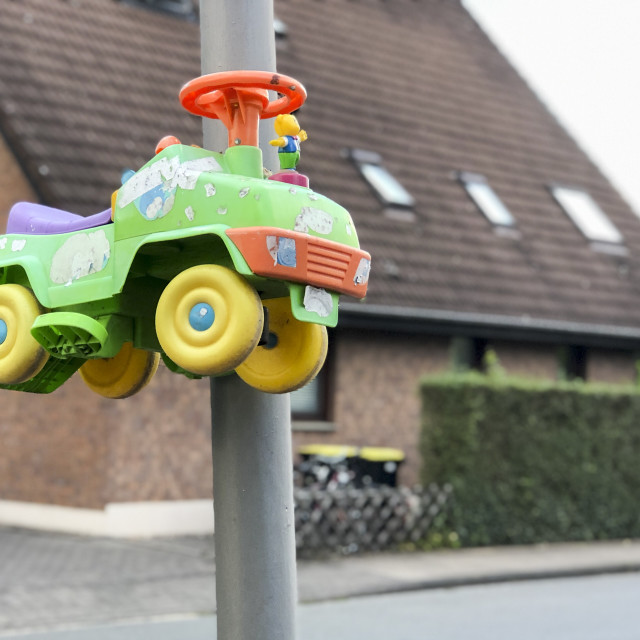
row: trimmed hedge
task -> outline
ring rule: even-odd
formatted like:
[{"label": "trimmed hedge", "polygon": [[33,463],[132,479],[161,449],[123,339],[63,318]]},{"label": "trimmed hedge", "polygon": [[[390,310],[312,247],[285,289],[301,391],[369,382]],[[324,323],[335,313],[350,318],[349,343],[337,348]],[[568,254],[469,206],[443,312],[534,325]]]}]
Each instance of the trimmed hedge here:
[{"label": "trimmed hedge", "polygon": [[635,388],[606,387],[580,383],[547,383],[487,377],[477,374],[452,375],[422,380],[423,422],[421,440],[423,483],[452,484],[453,498],[443,527],[446,532],[455,532],[463,546],[510,544],[640,537],[640,395]]}]

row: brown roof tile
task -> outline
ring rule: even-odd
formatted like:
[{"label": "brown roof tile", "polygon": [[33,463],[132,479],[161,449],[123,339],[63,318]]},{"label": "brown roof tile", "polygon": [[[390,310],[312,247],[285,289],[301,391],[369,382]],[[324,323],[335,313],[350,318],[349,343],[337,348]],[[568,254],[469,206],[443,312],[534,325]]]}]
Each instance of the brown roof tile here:
[{"label": "brown roof tile", "polygon": [[[303,81],[311,96],[299,115],[309,135],[300,168],[311,176],[312,186],[346,206],[354,217],[362,245],[375,256],[368,304],[634,326],[640,322],[639,274],[640,221],[455,0],[275,0],[276,13],[288,24],[288,36],[279,50],[279,69]],[[159,137],[171,132],[190,143],[201,139],[200,121],[182,111],[176,96],[182,84],[200,73],[198,25],[110,0],[5,0],[0,28],[0,128],[45,202],[87,215],[105,207],[124,167],[136,168],[149,158]],[[554,200],[546,185],[561,182],[588,190],[626,238],[627,258],[595,252]],[[416,198],[415,221],[405,222],[389,217],[353,164],[340,153],[345,147],[379,151],[386,166]],[[500,236],[474,206],[455,176],[462,170],[484,175],[515,217],[520,237]]]}]

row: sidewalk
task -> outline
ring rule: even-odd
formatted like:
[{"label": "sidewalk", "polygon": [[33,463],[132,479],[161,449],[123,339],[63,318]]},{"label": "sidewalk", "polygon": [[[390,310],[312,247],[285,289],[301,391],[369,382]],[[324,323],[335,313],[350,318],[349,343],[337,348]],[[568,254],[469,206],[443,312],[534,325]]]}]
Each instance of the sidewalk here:
[{"label": "sidewalk", "polygon": [[[215,612],[215,565],[213,541],[210,537],[183,537],[170,539],[130,540],[83,537],[0,527],[0,635],[11,635],[28,631],[84,627],[95,625],[207,615]],[[505,581],[632,571],[640,571],[640,541],[472,549],[406,554],[381,554],[298,563],[298,584],[301,603],[383,593]]]},{"label": "sidewalk", "polygon": [[314,601],[375,594],[513,581],[640,571],[640,541],[621,541],[619,542],[567,543],[546,545],[477,548],[406,554],[384,554],[337,559],[324,562],[307,561],[298,563],[298,584],[301,602]]}]

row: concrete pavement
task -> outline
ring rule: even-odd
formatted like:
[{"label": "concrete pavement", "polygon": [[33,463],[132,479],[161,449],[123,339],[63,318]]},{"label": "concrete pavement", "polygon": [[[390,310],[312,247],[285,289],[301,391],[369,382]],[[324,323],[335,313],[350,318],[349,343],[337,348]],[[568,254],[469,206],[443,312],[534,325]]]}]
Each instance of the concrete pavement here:
[{"label": "concrete pavement", "polygon": [[626,541],[476,548],[416,553],[391,553],[343,558],[324,561],[307,561],[298,563],[298,584],[301,601],[317,601],[363,595],[513,581],[640,571],[640,541]]},{"label": "concrete pavement", "polygon": [[[637,640],[640,626],[640,610],[637,605],[637,597],[640,587],[640,572],[620,574],[470,586],[448,589],[435,589],[352,598],[304,604],[298,608],[296,637],[306,640],[411,640],[422,639],[445,640],[491,640],[507,638],[528,640]],[[213,640],[217,637],[216,618],[209,615],[178,620],[157,620],[144,623],[110,625],[78,630],[62,630],[11,637],[18,640]]]},{"label": "concrete pavement", "polygon": [[[188,618],[197,619],[215,611],[215,563],[213,540],[209,537],[183,537],[170,539],[130,540],[84,537],[0,527],[0,636],[12,636],[41,630],[93,628],[91,638],[100,637],[95,627],[117,623],[130,625],[137,621],[158,621],[178,617],[186,625]],[[640,571],[640,541],[627,541],[453,550],[424,553],[391,553],[313,561],[298,562],[299,593],[301,602],[314,602],[376,594],[473,584],[634,571]]]}]

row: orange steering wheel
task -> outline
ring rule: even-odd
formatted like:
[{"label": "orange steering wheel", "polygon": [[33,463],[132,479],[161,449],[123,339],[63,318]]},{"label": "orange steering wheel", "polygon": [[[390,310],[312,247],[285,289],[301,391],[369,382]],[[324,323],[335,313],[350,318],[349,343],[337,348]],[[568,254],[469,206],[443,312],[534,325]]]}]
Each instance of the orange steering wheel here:
[{"label": "orange steering wheel", "polygon": [[[260,119],[271,118],[284,113],[290,113],[300,107],[306,99],[306,91],[303,85],[292,78],[278,73],[263,71],[228,71],[201,76],[190,81],[182,88],[179,95],[182,106],[191,113],[202,116],[221,120],[229,131],[229,146],[238,145],[258,145],[258,123]],[[278,92],[282,96],[271,101],[268,93],[269,89]]]}]

